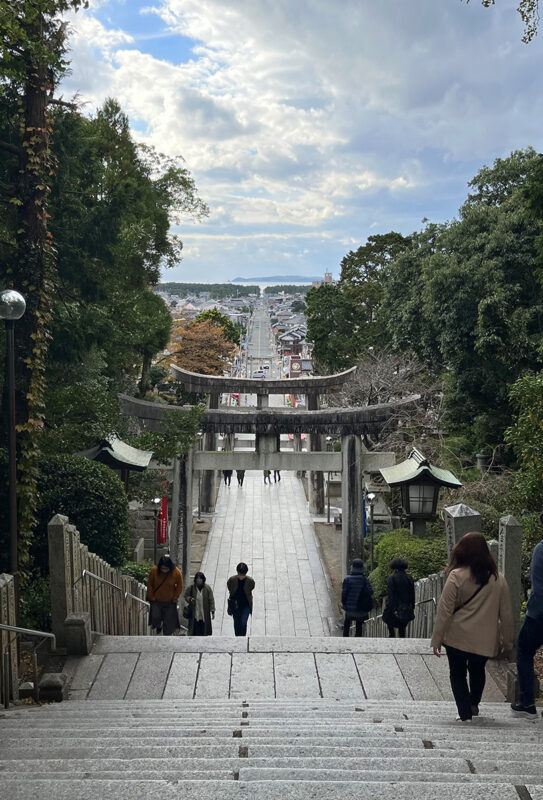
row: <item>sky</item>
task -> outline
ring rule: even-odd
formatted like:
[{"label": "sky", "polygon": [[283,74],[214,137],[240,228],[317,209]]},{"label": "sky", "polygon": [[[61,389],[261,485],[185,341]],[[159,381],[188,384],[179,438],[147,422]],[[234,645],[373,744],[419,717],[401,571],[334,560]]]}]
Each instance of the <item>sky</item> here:
[{"label": "sky", "polygon": [[185,244],[182,262],[161,276],[167,281],[225,281],[243,277],[339,274],[341,258],[373,235],[394,230],[407,234],[422,227],[425,218],[437,223],[454,218],[468,191],[468,182],[483,165],[530,145],[543,152],[542,32],[531,44],[522,44],[522,24],[516,9],[519,0],[500,0],[488,10],[475,0],[295,0],[90,0],[90,8],[70,15],[71,72],[61,87],[65,100],[76,94],[89,116],[109,97],[116,98],[129,118],[134,137],[171,156],[182,156],[211,212],[202,223],[187,218],[174,228]]}]

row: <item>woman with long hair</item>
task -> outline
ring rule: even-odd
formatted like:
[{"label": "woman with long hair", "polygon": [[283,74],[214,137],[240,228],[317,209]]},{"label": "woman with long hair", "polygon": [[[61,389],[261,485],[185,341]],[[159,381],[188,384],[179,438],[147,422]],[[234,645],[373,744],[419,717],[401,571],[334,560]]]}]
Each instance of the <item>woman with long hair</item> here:
[{"label": "woman with long hair", "polygon": [[513,645],[513,623],[509,590],[503,575],[498,572],[496,564],[481,533],[471,532],[464,535],[453,550],[447,568],[448,576],[439,601],[431,644],[434,654],[440,658],[441,646],[445,646],[449,664],[451,686],[457,707],[460,721],[467,722],[479,714],[479,705],[485,685],[485,666],[487,659],[511,650]]}]

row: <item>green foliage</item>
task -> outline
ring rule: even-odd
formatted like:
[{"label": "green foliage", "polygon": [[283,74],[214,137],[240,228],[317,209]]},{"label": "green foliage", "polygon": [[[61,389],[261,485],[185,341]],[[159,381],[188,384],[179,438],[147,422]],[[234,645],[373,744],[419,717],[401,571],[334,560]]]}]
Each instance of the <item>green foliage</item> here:
[{"label": "green foliage", "polygon": [[309,290],[306,297],[307,337],[313,344],[313,359],[322,368],[330,373],[348,368],[354,364],[363,346],[363,331],[360,330],[356,305],[336,285],[325,284]]},{"label": "green foliage", "polygon": [[215,326],[220,329],[227,340],[237,345],[240,343],[240,333],[238,329],[230,319],[215,308],[200,313],[196,316],[195,321],[206,321],[210,322]]},{"label": "green foliage", "polygon": [[141,562],[134,562],[130,561],[125,563],[122,568],[123,574],[131,576],[140,582],[146,584],[150,570],[154,565],[152,559],[148,559]]},{"label": "green foliage", "polygon": [[408,570],[415,580],[440,571],[444,568],[447,562],[446,544],[443,532],[434,538],[421,538],[413,536],[407,528],[383,533],[375,547],[374,555],[378,565],[371,574],[370,577],[376,596],[380,597],[386,594],[386,582],[391,573],[389,563],[392,558],[400,557],[406,559],[409,565]]},{"label": "green foliage", "polygon": [[543,507],[543,371],[533,375],[527,375],[517,380],[510,389],[510,398],[518,414],[515,422],[505,433],[506,442],[512,446],[519,463],[519,469],[515,476],[514,486],[511,494],[511,498],[516,508],[540,511]]},{"label": "green foliage", "polygon": [[102,464],[73,456],[61,455],[42,458],[38,482],[39,500],[38,516],[39,520],[33,547],[36,562],[43,572],[47,572],[47,524],[56,513],[66,515],[79,531],[82,543],[113,566],[121,566],[127,558],[129,542],[127,500],[123,485],[113,470]]},{"label": "green foliage", "polygon": [[313,287],[301,285],[288,285],[278,285],[268,286],[264,288],[263,293],[271,295],[282,294],[306,294]]},{"label": "green foliage", "polygon": [[295,301],[291,303],[290,308],[291,311],[295,313],[302,312],[303,314],[306,310],[306,304],[301,300],[295,300]]},{"label": "green foliage", "polygon": [[[517,11],[520,16],[524,26],[524,32],[521,40],[525,43],[530,43],[537,34],[539,25],[539,0],[519,0]],[[488,8],[495,4],[495,0],[481,0],[482,5]],[[465,0],[468,4],[470,0]]]},{"label": "green foliage", "polygon": [[51,604],[49,579],[41,576],[37,573],[33,573],[26,582],[21,596],[19,616],[17,624],[25,628],[47,632],[51,630]]},{"label": "green foliage", "polygon": [[251,295],[260,296],[260,288],[256,285],[240,285],[231,283],[221,284],[193,283],[166,282],[157,284],[156,289],[170,295],[176,295],[180,297],[185,298],[191,295],[198,295],[202,293],[209,293],[212,299],[218,300],[228,298],[247,297]]},{"label": "green foliage", "polygon": [[468,436],[475,451],[487,446],[494,448],[503,445],[503,432],[510,423],[512,411],[508,395],[508,386],[524,373],[541,368],[543,335],[543,289],[537,273],[535,242],[542,229],[541,221],[534,218],[527,204],[524,188],[531,178],[538,162],[535,151],[515,151],[506,159],[497,159],[492,167],[483,167],[470,184],[472,190],[461,210],[459,219],[442,226],[429,225],[424,231],[411,237],[411,245],[388,266],[382,309],[383,320],[396,348],[414,350],[420,358],[442,369],[445,377],[444,396],[448,424],[456,433]]},{"label": "green foliage", "polygon": [[145,431],[130,440],[132,446],[153,451],[157,462],[165,463],[175,456],[187,454],[191,445],[196,441],[196,436],[201,427],[206,407],[200,404],[192,407],[187,411],[172,410],[166,414],[160,433]]}]

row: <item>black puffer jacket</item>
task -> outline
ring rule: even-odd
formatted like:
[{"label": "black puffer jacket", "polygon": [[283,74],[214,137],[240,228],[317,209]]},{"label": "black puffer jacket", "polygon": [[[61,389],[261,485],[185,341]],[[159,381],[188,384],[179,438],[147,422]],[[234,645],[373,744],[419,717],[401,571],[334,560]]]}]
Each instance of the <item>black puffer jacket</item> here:
[{"label": "black puffer jacket", "polygon": [[367,618],[369,611],[360,611],[359,600],[362,593],[373,595],[373,590],[367,577],[362,574],[352,574],[345,577],[342,587],[342,606],[345,612],[349,617],[356,618]]}]

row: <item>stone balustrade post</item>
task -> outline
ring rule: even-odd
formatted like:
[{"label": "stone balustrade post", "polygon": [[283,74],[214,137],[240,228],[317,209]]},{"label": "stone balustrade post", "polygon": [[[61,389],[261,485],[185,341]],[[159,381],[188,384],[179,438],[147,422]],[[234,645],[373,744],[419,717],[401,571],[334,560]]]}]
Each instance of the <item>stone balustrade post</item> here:
[{"label": "stone balustrade post", "polygon": [[515,639],[520,629],[520,613],[522,597],[521,569],[522,549],[522,539],[523,533],[522,528],[514,516],[508,515],[501,518],[499,524],[499,555],[498,566],[499,570],[506,578],[510,591],[514,625]]},{"label": "stone balustrade post", "polygon": [[50,521],[48,525],[48,535],[50,586],[52,625],[52,631],[56,636],[57,647],[65,647],[65,630],[64,623],[69,614],[73,612],[72,593],[73,578],[71,567],[70,527],[66,516],[56,514]]},{"label": "stone balustrade post", "polygon": [[460,539],[468,532],[481,532],[481,518],[479,513],[465,504],[460,503],[450,507],[446,507],[443,512],[444,516],[447,551],[449,558],[452,551]]}]

